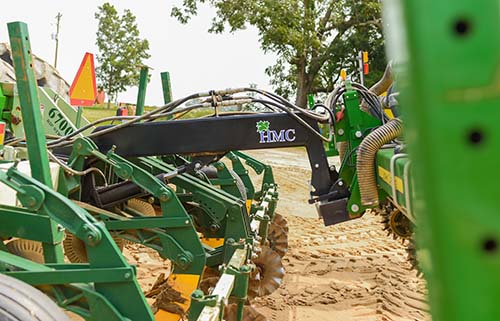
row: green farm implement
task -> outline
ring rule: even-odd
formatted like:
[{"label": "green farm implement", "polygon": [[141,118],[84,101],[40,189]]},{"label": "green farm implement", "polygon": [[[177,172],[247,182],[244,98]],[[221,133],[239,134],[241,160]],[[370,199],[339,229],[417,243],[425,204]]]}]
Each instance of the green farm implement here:
[{"label": "green farm implement", "polygon": [[[16,83],[1,83],[2,155],[0,176],[1,186],[2,271],[8,277],[13,277],[37,287],[62,307],[88,320],[177,320],[181,318],[197,319],[207,315],[217,317],[229,313],[240,320],[243,314],[258,315],[247,303],[256,296],[267,295],[278,288],[284,276],[281,258],[287,251],[286,221],[275,213],[278,192],[270,167],[243,153],[227,150],[207,154],[203,149],[190,153],[151,150],[143,154],[121,153],[121,144],[102,149],[94,138],[113,131],[89,123],[54,90],[36,85],[27,26],[22,23],[10,23],[9,29]],[[172,263],[172,270],[168,277],[149,292],[156,301],[150,308],[135,278],[136,270],[127,263],[120,252],[124,245],[131,242],[140,244],[154,250]],[[125,122],[115,128],[126,128],[134,123],[149,124],[156,117],[167,118],[177,112],[180,101],[174,101],[161,110],[135,117],[116,118]],[[255,188],[246,167],[262,176],[262,188]],[[204,292],[200,292],[199,287],[208,282],[211,286]]]},{"label": "green farm implement", "polygon": [[[36,78],[32,69],[42,60],[33,60],[26,24],[18,22],[8,24],[11,49],[0,47],[1,57],[10,56],[12,65],[0,84],[0,288],[0,293],[10,300],[0,301],[0,318],[10,310],[9,320],[67,320],[60,308],[74,313],[87,320],[135,321],[160,320],[265,320],[251,305],[254,298],[270,294],[279,288],[285,274],[281,259],[287,253],[287,219],[276,213],[278,190],[271,167],[241,151],[304,146],[311,166],[310,200],[327,226],[361,217],[368,211],[379,213],[389,234],[407,241],[410,259],[417,267],[414,238],[418,221],[418,239],[431,254],[420,264],[430,281],[430,295],[434,313],[441,320],[495,320],[498,314],[495,294],[498,241],[494,215],[497,201],[491,190],[483,191],[496,172],[469,174],[466,167],[481,160],[488,169],[495,166],[488,156],[495,137],[498,49],[492,40],[481,55],[484,65],[472,61],[485,38],[498,29],[498,2],[479,1],[489,8],[449,0],[433,12],[429,1],[386,1],[387,18],[392,22],[389,37],[393,52],[410,54],[396,57],[393,66],[397,81],[393,81],[391,65],[379,82],[369,89],[345,78],[322,104],[313,105],[311,110],[305,110],[272,93],[254,88],[210,90],[172,101],[168,73],[162,73],[166,105],[145,113],[143,109],[148,70],[142,69],[136,115],[111,117],[90,123],[67,102],[65,81],[50,89],[48,81]],[[155,302],[150,306],[136,279],[136,267],[128,263],[120,251],[132,242],[150,248],[172,263],[169,276],[159,279],[147,295]],[[188,119],[179,117],[201,108],[212,110],[211,116]],[[474,306],[468,305],[471,293],[484,293]],[[339,155],[341,167],[329,165],[330,155]],[[444,68],[453,73],[441,82],[438,72]],[[251,112],[239,112],[241,106],[252,105]],[[491,111],[492,117],[485,118],[480,108]],[[254,176],[260,176],[261,185],[255,184]],[[403,118],[409,125],[403,133]],[[458,111],[463,117],[450,119]],[[464,62],[453,66],[450,60]],[[399,86],[403,95],[399,105]]]},{"label": "green farm implement", "polygon": [[[268,295],[278,289],[285,275],[281,260],[287,250],[287,224],[285,219],[275,212],[278,198],[278,187],[273,178],[272,168],[242,152],[246,150],[299,146],[306,148],[311,168],[311,202],[327,226],[362,216],[368,209],[384,209],[391,229],[399,235],[402,229],[410,229],[409,170],[406,156],[398,151],[402,124],[399,119],[388,119],[375,93],[360,85],[347,81],[330,95],[326,103],[314,106],[314,112],[299,108],[275,94],[252,88],[230,89],[197,93],[174,101],[167,97],[165,105],[147,113],[143,112],[146,81],[141,82],[136,116],[114,116],[90,123],[56,91],[36,84],[32,68],[33,64],[26,24],[12,22],[9,26],[16,83],[1,83],[0,106],[5,135],[0,180],[3,184],[1,208],[3,249],[0,253],[0,264],[5,275],[16,278],[40,289],[60,306],[88,320],[213,320],[220,318],[254,320],[263,317],[249,305],[255,297]],[[127,263],[120,252],[128,243],[136,243],[154,250],[173,265],[167,278],[159,280],[147,294],[155,300],[150,308],[138,285],[134,268]],[[212,108],[213,116],[191,119],[178,119],[177,115],[183,115],[199,108]],[[325,143],[340,155],[341,165],[338,169],[328,163]],[[260,106],[260,112],[227,112],[226,107],[249,105]],[[261,176],[262,184],[256,188],[248,169]],[[329,138],[320,132],[320,127],[329,129]],[[147,70],[143,68],[142,79],[147,79]]]}]

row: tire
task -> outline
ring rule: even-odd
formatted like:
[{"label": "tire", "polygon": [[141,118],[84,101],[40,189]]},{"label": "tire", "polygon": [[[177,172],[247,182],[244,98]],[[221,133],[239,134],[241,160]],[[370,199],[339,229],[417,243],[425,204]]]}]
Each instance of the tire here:
[{"label": "tire", "polygon": [[69,321],[68,316],[47,296],[37,289],[28,284],[14,278],[0,274],[0,321]]}]

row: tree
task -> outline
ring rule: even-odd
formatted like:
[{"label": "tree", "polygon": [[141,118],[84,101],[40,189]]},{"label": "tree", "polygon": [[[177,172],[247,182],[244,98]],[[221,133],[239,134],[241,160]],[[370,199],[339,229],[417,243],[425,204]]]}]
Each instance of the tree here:
[{"label": "tree", "polygon": [[94,17],[98,20],[98,27],[96,43],[99,50],[97,57],[98,66],[96,70],[97,79],[102,87],[106,90],[108,97],[108,109],[110,106],[110,102],[116,100],[118,93],[122,92],[129,86],[137,85],[139,80],[140,68],[143,64],[143,60],[148,59],[149,42],[145,39],[141,39],[135,16],[127,8],[121,17],[114,6],[108,3],[105,3],[99,7]]},{"label": "tree", "polygon": [[[355,67],[357,51],[368,50],[372,53],[372,67],[376,67],[375,71],[382,72],[385,66],[385,56],[383,52],[383,41],[381,31],[381,5],[378,0],[208,0],[183,0],[183,5],[172,8],[172,15],[182,23],[187,23],[191,17],[197,14],[198,6],[204,2],[216,7],[217,13],[208,32],[220,33],[228,28],[231,33],[243,29],[249,25],[257,28],[262,49],[266,52],[274,52],[279,56],[275,64],[267,68],[266,73],[272,78],[271,82],[278,94],[288,97],[296,92],[296,104],[305,108],[308,94],[332,91],[335,78],[341,67],[347,67],[351,73]],[[378,59],[373,66],[373,58]]]}]

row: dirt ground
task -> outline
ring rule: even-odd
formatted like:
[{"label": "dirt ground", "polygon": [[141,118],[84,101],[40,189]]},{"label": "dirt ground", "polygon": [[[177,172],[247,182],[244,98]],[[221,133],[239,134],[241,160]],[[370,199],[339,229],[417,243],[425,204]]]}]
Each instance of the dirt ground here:
[{"label": "dirt ground", "polygon": [[[250,152],[256,157],[272,165],[276,180],[279,185],[280,200],[278,204],[277,212],[287,217],[290,226],[289,241],[289,251],[283,259],[287,275],[281,288],[269,296],[258,300],[258,309],[272,321],[292,321],[313,320],[317,321],[350,320],[354,321],[429,320],[425,281],[417,276],[406,260],[406,247],[401,242],[388,237],[380,221],[380,217],[370,213],[359,219],[334,226],[325,227],[318,218],[314,206],[308,204],[308,181],[310,177],[309,164],[304,150],[296,149],[283,149],[279,150]],[[336,164],[336,159],[330,159],[332,164]]]},{"label": "dirt ground", "polygon": [[[287,273],[281,288],[269,296],[257,299],[255,306],[271,321],[305,321],[309,320],[322,321],[377,321],[430,320],[426,298],[426,285],[424,280],[419,278],[406,260],[405,245],[387,236],[380,221],[380,217],[370,213],[359,219],[334,226],[325,227],[318,218],[314,206],[307,203],[310,172],[305,150],[295,148],[266,151],[253,151],[248,153],[273,166],[274,175],[279,186],[280,199],[277,211],[288,219],[290,229],[289,238],[289,251],[283,261]],[[125,255],[131,264],[136,264],[138,268],[138,278],[142,288],[148,290],[161,272],[168,272],[169,263],[159,258],[154,251],[130,244],[125,250]]]}]

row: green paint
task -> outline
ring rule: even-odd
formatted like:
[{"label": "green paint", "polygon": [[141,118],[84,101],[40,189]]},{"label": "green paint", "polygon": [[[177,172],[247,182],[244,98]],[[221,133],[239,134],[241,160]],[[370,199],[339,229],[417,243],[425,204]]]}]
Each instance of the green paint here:
[{"label": "green paint", "polygon": [[36,82],[33,69],[33,62],[32,58],[28,32],[26,24],[21,22],[13,22],[8,24],[8,28],[12,51],[14,67],[16,76],[22,115],[27,142],[32,176],[49,187],[53,187],[50,174],[48,157],[46,151],[46,144],[45,135],[41,121],[40,103],[38,97]]},{"label": "green paint", "polygon": [[[53,186],[51,178],[44,131],[41,119],[40,103],[38,97],[38,91],[33,69],[33,63],[27,25],[21,22],[13,22],[8,24],[8,28],[16,77],[22,116],[22,120],[25,133],[32,177],[36,179],[50,188]],[[64,262],[64,257],[60,243],[48,244],[50,243],[43,243],[44,257],[47,262]],[[51,233],[55,233],[57,226],[54,224],[51,225]]]},{"label": "green paint", "polygon": [[136,116],[140,116],[144,113],[144,109],[146,93],[149,74],[149,69],[146,65],[141,68],[140,75],[138,94],[136,108]]},{"label": "green paint", "polygon": [[172,102],[173,98],[172,93],[170,76],[169,72],[163,72],[160,74],[161,78],[163,93],[164,103],[167,104],[171,102]]},{"label": "green paint", "polygon": [[498,122],[500,118],[498,80],[500,45],[497,40],[500,36],[499,2],[495,0],[473,1],[444,0],[440,1],[423,0],[419,1],[385,1],[387,17],[391,17],[388,41],[401,91],[400,101],[403,108],[410,157],[414,166],[415,189],[414,202],[418,225],[418,246],[430,250],[430,264],[422,266],[428,280],[431,311],[433,320],[466,321],[470,320],[493,321],[500,315],[499,294],[500,283],[499,266],[500,221],[498,214],[498,190],[495,185],[500,179],[498,168],[498,144],[500,133]]}]

